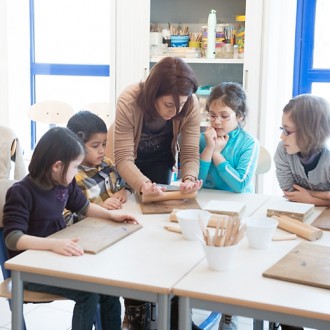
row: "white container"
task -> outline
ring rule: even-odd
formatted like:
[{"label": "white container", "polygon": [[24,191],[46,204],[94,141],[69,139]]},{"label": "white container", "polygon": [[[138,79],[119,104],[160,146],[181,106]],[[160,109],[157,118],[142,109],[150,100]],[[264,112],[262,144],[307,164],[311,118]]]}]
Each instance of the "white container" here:
[{"label": "white container", "polygon": [[155,46],[162,45],[163,43],[163,36],[161,32],[150,32],[150,46]]},{"label": "white container", "polygon": [[246,218],[246,236],[248,241],[249,247],[256,249],[266,249],[269,245],[271,241],[277,227],[278,223],[276,219],[268,217],[261,217],[257,218]]},{"label": "white container", "polygon": [[231,266],[236,254],[238,248],[238,244],[229,246],[224,246],[220,247],[214,246],[210,246],[203,244],[202,244],[205,255],[210,269],[217,271],[221,271],[226,270]]},{"label": "white container", "polygon": [[217,22],[216,15],[216,11],[212,9],[209,14],[208,19],[208,23],[207,42],[207,48],[206,57],[210,59],[214,59],[215,57],[216,34],[216,28]]},{"label": "white container", "polygon": [[206,227],[211,216],[211,214],[205,210],[191,209],[181,210],[176,213],[176,216],[178,220],[179,225],[180,225],[183,237],[188,240],[203,240],[203,235],[200,223],[200,219],[204,227]]}]

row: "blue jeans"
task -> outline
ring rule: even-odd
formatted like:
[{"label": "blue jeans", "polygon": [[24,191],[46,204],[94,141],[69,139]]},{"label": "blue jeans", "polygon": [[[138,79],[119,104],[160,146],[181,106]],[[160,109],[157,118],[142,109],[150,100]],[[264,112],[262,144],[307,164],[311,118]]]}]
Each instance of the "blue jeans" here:
[{"label": "blue jeans", "polygon": [[75,301],[72,320],[72,330],[91,330],[95,321],[97,310],[97,305],[100,304],[100,312],[101,316],[102,330],[121,330],[121,305],[118,297],[103,295],[76,290],[32,283],[24,283],[24,288],[32,291],[45,292],[60,295],[68,299]]}]

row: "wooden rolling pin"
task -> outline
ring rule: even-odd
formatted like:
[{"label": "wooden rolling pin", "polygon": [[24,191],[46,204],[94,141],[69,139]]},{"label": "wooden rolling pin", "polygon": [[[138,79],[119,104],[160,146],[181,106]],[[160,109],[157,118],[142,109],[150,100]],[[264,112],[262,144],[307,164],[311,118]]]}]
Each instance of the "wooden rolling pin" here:
[{"label": "wooden rolling pin", "polygon": [[197,196],[197,191],[191,193],[185,194],[184,194],[179,191],[171,191],[167,192],[163,192],[165,193],[159,196],[146,196],[142,195],[142,203],[156,202],[160,201],[179,200],[189,199],[196,198]]},{"label": "wooden rolling pin", "polygon": [[[218,222],[226,217],[232,218],[234,218],[226,215],[216,214],[211,213],[211,216],[207,226],[216,228]],[[170,214],[170,221],[174,222],[178,222],[176,215],[176,213],[180,210],[178,209],[173,209],[171,213]]]},{"label": "wooden rolling pin", "polygon": [[278,216],[273,215],[272,218],[274,218],[279,221],[278,228],[282,229],[291,233],[293,233],[300,237],[304,238],[310,241],[314,241],[321,238],[323,234],[323,231],[318,228],[314,227],[310,225],[284,215]]}]

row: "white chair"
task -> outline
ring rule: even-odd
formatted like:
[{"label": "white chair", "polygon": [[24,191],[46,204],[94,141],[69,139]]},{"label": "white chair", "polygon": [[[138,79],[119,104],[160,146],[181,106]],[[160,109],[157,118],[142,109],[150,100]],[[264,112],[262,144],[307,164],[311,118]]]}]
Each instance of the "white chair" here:
[{"label": "white chair", "polygon": [[67,122],[75,112],[74,111],[73,107],[69,104],[65,102],[54,100],[46,100],[48,101],[43,101],[33,104],[28,110],[28,115],[30,119],[36,122],[51,124],[55,125],[58,124],[63,124]]},{"label": "white chair", "polygon": [[84,106],[82,110],[87,110],[97,115],[98,116],[106,123],[107,127],[108,127],[113,123],[115,115],[113,109],[112,111],[110,102],[94,102],[96,103],[91,103]]},{"label": "white chair", "polygon": [[[19,140],[17,135],[11,128],[4,126],[0,126],[0,137],[1,135],[0,144],[0,179],[9,179],[13,175],[14,179],[19,180],[23,178],[27,173],[27,172],[23,156],[23,151]],[[12,174],[11,171],[13,162],[15,166]]]},{"label": "white chair", "polygon": [[271,169],[271,163],[272,161],[271,156],[267,149],[261,145],[260,144],[260,149],[258,161],[256,170],[255,174],[258,175],[266,173]]}]

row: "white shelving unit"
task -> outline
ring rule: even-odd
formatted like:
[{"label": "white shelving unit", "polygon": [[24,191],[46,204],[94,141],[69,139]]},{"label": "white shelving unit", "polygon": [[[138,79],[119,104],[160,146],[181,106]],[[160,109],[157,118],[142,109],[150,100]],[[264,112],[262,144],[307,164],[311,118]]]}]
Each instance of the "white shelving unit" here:
[{"label": "white shelving unit", "polygon": [[[244,64],[244,59],[224,59],[218,58],[214,59],[200,58],[183,58],[184,61],[191,64]],[[156,63],[157,62],[161,59],[167,55],[163,56],[159,56],[155,57],[155,56],[150,58],[150,62],[152,63]]]}]

